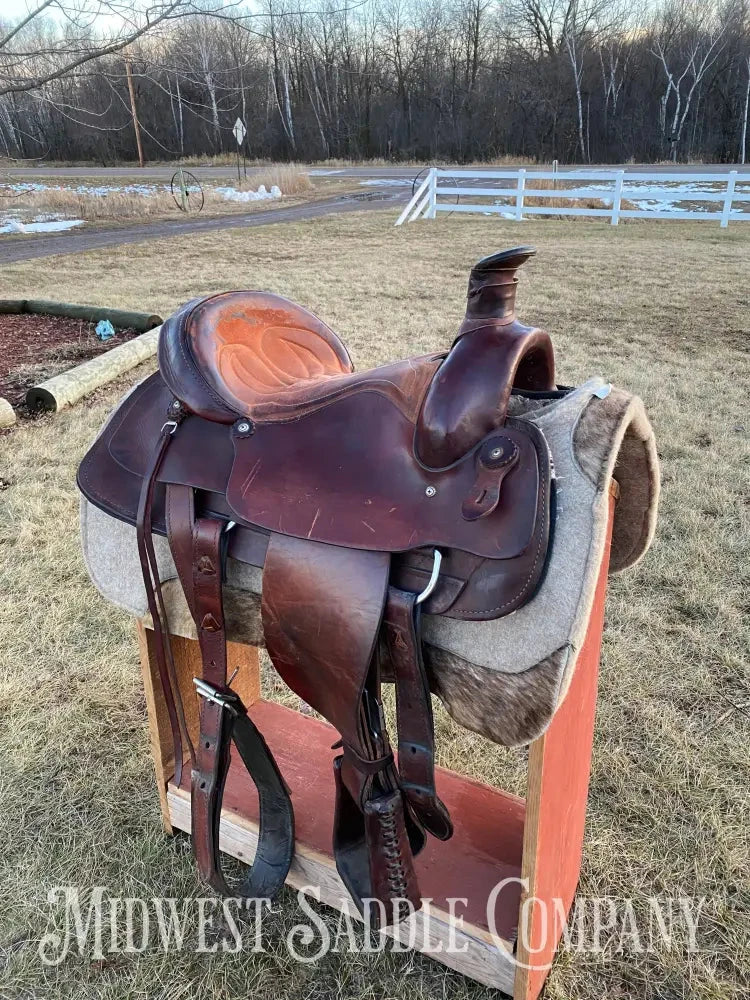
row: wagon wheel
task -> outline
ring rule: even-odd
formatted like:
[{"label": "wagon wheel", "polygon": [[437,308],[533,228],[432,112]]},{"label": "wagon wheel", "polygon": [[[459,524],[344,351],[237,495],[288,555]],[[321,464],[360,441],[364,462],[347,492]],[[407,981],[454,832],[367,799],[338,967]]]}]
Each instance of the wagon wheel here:
[{"label": "wagon wheel", "polygon": [[172,196],[179,209],[187,213],[197,213],[201,211],[204,205],[204,193],[201,185],[195,176],[182,168],[179,168],[172,177],[170,184]]}]

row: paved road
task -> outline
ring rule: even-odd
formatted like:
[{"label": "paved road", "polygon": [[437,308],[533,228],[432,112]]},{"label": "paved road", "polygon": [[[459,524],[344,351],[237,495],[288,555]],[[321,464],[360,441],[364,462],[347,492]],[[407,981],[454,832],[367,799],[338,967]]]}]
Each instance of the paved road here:
[{"label": "paved road", "polygon": [[256,211],[251,214],[161,221],[107,230],[73,231],[45,236],[24,236],[0,238],[0,265],[60,254],[73,254],[101,248],[213,230],[252,227],[317,218],[336,213],[395,208],[410,195],[410,188],[385,195],[330,198],[307,204]]},{"label": "paved road", "polygon": [[[69,179],[139,177],[151,180],[169,180],[175,172],[176,164],[139,167],[52,167],[41,164],[34,167],[13,167],[8,169],[14,177],[26,179],[49,178]],[[414,178],[421,168],[413,166],[395,166],[312,167],[311,172],[317,176],[336,176],[345,178],[382,179]],[[585,169],[623,169],[627,172],[651,171],[665,173],[686,173],[699,172],[724,173],[733,169],[750,174],[750,165],[722,164],[713,164],[702,166],[679,164],[674,165],[632,164],[623,165],[599,164]],[[200,178],[211,179],[230,179],[236,175],[236,168],[231,166],[190,167],[191,172]],[[266,171],[266,167],[248,167],[248,174],[253,175]],[[549,170],[549,165],[526,166],[527,171]],[[583,165],[560,166],[560,169],[584,169]],[[512,165],[495,169],[514,169]],[[487,170],[494,169],[488,165]]]}]

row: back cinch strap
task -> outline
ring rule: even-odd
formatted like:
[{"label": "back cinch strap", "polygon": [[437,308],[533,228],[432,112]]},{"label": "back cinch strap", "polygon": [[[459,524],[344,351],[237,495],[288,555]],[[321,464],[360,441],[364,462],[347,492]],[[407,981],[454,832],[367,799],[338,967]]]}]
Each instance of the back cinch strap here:
[{"label": "back cinch strap", "polygon": [[[181,494],[191,487],[169,486],[170,543],[181,580],[196,625],[202,658],[202,677],[195,682],[200,696],[200,731],[191,785],[193,849],[201,877],[221,895],[271,899],[285,883],[294,852],[294,817],[290,794],[271,752],[240,699],[227,685],[227,654],[222,589],[222,546],[223,522],[210,518],[194,518],[191,498]],[[259,833],[255,860],[245,879],[231,887],[223,874],[219,846],[221,807],[230,761],[230,745],[233,741],[259,795]]]}]

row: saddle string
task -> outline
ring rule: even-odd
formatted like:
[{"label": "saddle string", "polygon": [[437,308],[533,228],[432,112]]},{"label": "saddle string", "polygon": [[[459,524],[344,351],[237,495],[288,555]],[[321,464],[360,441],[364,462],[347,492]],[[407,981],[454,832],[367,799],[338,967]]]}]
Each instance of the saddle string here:
[{"label": "saddle string", "polygon": [[152,535],[152,516],[153,498],[158,474],[177,425],[177,420],[171,420],[163,426],[143,481],[136,519],[137,543],[148,609],[151,617],[155,641],[155,653],[172,735],[175,769],[175,780],[178,785],[182,778],[183,756],[183,738],[192,762],[195,758],[194,749],[190,739],[178,686],[171,644],[169,640],[169,626]]}]

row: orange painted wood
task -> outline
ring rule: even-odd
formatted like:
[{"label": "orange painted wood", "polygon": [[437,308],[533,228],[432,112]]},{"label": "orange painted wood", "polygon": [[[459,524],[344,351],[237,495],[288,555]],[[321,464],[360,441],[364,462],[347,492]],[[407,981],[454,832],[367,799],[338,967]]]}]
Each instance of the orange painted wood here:
[{"label": "orange painted wood", "polygon": [[[525,808],[523,799],[447,770],[437,769],[436,788],[450,812],[456,829],[452,840],[443,843],[431,838],[415,864],[422,896],[433,899],[436,908],[446,910],[448,897],[467,898],[467,906],[457,905],[455,913],[482,930],[488,930],[487,897],[497,882],[505,878],[520,878]],[[333,757],[340,752],[330,749],[339,734],[329,725],[276,704],[260,701],[248,712],[268,743],[292,794],[297,842],[330,857],[334,808]],[[232,761],[224,797],[223,810],[256,822],[258,818],[258,803],[254,785],[235,754]],[[515,938],[521,885],[515,883],[510,891],[501,893],[495,911],[495,932],[506,941]],[[182,788],[189,791],[190,775],[183,773]]]},{"label": "orange painted wood", "polygon": [[[520,913],[517,957],[518,965],[514,995],[515,1000],[536,1000],[542,989],[564,927],[563,910],[566,918],[572,904],[579,879],[590,773],[599,663],[604,615],[611,531],[616,493],[611,490],[608,538],[600,570],[588,628],[567,695],[546,732],[532,744],[529,757],[522,877],[529,881],[520,903],[527,898],[539,901]],[[561,906],[555,907],[554,899],[561,899]]]}]

